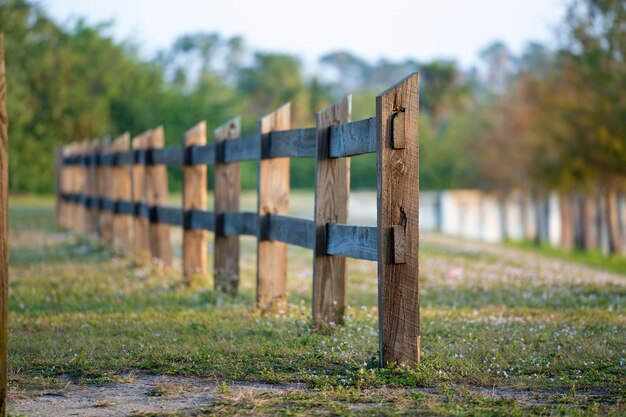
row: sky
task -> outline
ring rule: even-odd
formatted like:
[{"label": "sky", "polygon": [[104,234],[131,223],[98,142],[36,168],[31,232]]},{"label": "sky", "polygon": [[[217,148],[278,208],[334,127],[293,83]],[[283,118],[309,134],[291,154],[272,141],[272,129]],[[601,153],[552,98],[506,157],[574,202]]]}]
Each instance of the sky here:
[{"label": "sky", "polygon": [[115,23],[109,33],[117,40],[131,39],[138,44],[143,55],[150,59],[159,49],[167,49],[179,35],[196,31],[217,32],[226,36],[241,35],[252,49],[271,52],[284,52],[300,56],[306,65],[314,65],[322,54],[339,50],[347,50],[372,62],[382,58],[397,60],[409,58],[425,61],[439,58],[456,60],[465,69],[478,64],[480,51],[494,40],[502,40],[515,54],[520,53],[528,41],[538,41],[553,46],[556,38],[555,32],[563,19],[567,0],[341,0],[300,1],[296,0],[51,0],[40,0],[45,9],[60,23],[70,22],[77,17],[85,17],[90,24],[113,19]]}]

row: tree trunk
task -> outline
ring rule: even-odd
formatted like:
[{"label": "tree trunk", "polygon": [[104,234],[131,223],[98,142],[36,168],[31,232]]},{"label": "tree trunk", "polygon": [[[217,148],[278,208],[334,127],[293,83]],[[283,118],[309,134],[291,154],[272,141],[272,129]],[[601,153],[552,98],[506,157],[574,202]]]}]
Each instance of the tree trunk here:
[{"label": "tree trunk", "polygon": [[532,201],[535,215],[534,217],[535,223],[535,232],[533,240],[536,247],[541,246],[543,238],[543,232],[544,212],[543,208],[544,204],[544,197],[538,193],[534,193]]},{"label": "tree trunk", "polygon": [[596,250],[598,246],[597,219],[597,210],[595,196],[586,195],[584,198],[583,217],[584,239],[584,246],[586,250]]},{"label": "tree trunk", "polygon": [[609,251],[610,254],[618,253],[621,249],[621,232],[619,223],[619,219],[617,195],[615,188],[609,185],[605,188],[606,214],[608,223]]},{"label": "tree trunk", "polygon": [[573,246],[573,232],[572,223],[571,200],[567,194],[561,193],[559,196],[560,218],[561,222],[561,248],[567,250],[571,250]]},{"label": "tree trunk", "polygon": [[583,251],[586,249],[586,244],[587,225],[585,221],[585,196],[578,193],[576,194],[571,202],[572,206],[572,213],[574,233],[574,244],[577,249]]}]

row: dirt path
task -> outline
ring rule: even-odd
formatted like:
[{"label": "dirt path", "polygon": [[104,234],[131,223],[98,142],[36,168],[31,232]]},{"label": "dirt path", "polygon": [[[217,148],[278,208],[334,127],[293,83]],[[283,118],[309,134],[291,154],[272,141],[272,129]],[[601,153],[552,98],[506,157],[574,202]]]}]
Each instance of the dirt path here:
[{"label": "dirt path", "polygon": [[[70,416],[125,416],[150,413],[162,414],[191,412],[212,406],[221,390],[215,383],[199,378],[170,376],[132,375],[127,377],[129,382],[125,383],[108,384],[101,386],[78,385],[69,381],[63,389],[54,389],[39,391],[11,391],[10,396],[10,411],[14,413],[31,417]],[[297,389],[302,389],[298,385],[284,386],[238,383],[229,388],[234,393],[250,395]]]},{"label": "dirt path", "polygon": [[[220,400],[225,399],[236,401],[246,398],[251,400],[268,396],[280,396],[308,391],[306,387],[300,384],[276,385],[257,383],[237,383],[221,386],[201,378],[171,376],[135,375],[126,376],[128,382],[108,384],[101,386],[78,385],[70,381],[62,389],[10,391],[10,408],[12,415],[34,417],[66,416],[113,417],[147,415],[196,415],[205,411],[219,412]],[[562,395],[566,395],[570,392],[564,389],[522,390],[511,388],[470,387],[445,387],[456,397],[470,394],[496,401],[512,401],[521,406],[548,406],[557,404],[556,399]],[[419,393],[443,400],[449,395],[434,387],[413,389],[395,388],[381,388],[390,398],[401,396],[414,396]],[[601,400],[607,394],[599,390],[577,392],[590,400],[594,398]],[[350,405],[351,410],[365,412],[376,404],[359,403]],[[363,390],[363,395],[367,397],[374,389]]]}]

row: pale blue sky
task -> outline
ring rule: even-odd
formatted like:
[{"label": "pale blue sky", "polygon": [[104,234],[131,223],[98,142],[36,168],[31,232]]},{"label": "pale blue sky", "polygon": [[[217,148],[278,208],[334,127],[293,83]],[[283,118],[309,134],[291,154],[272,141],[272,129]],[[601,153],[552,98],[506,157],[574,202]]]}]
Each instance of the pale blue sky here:
[{"label": "pale blue sky", "polygon": [[478,52],[495,38],[504,41],[515,53],[519,53],[528,41],[533,40],[554,44],[555,32],[564,15],[566,0],[386,0],[382,1],[354,0],[316,0],[312,1],[280,0],[41,0],[42,4],[57,21],[64,22],[73,17],[85,16],[91,24],[113,18],[116,22],[112,32],[117,39],[131,38],[139,44],[144,55],[150,58],[157,49],[167,48],[178,35],[195,31],[216,31],[226,36],[242,35],[251,47],[258,50],[287,52],[301,56],[305,63],[313,64],[324,53],[336,50],[349,50],[371,61],[384,57],[394,59],[415,58],[419,60],[429,60],[435,58],[452,58],[466,68],[478,63]]}]

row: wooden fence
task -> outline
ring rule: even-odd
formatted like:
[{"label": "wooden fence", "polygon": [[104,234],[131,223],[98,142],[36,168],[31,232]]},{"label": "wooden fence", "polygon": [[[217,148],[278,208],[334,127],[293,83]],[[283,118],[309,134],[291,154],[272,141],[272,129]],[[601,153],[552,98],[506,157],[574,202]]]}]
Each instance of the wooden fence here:
[{"label": "wooden fence", "polygon": [[4,53],[4,34],[0,31],[0,417],[6,416],[8,409],[6,400],[7,394],[8,368],[8,325],[9,275],[8,230],[8,200],[9,170],[8,166],[9,158],[9,147],[8,132],[9,124],[6,106],[6,77]]},{"label": "wooden fence", "polygon": [[[403,362],[418,363],[420,356],[418,258],[419,245],[418,214],[419,185],[418,92],[418,74],[414,73],[376,97],[376,117],[352,122],[350,97],[319,111],[314,128],[291,129],[289,103],[260,119],[258,134],[240,136],[240,118],[234,118],[214,131],[214,142],[207,143],[206,122],[201,122],[183,135],[182,146],[165,146],[162,126],[131,139],[127,133],[112,141],[85,141],[64,146],[57,154],[58,216],[60,224],[78,233],[98,233],[103,242],[118,250],[132,252],[136,262],[170,267],[172,260],[169,226],[183,227],[183,272],[188,282],[207,273],[207,231],[215,232],[214,273],[216,287],[228,294],[237,295],[239,279],[239,236],[248,235],[257,237],[257,306],[282,313],[287,307],[287,244],[313,249],[313,320],[317,327],[342,323],[346,304],[346,257],[378,262],[379,294],[379,332],[381,365]],[[348,225],[350,156],[376,152],[378,227]],[[313,221],[288,216],[290,158],[316,158],[315,208]],[[240,161],[258,161],[258,204],[256,213],[239,211]],[[183,166],[183,209],[168,207],[167,167]],[[207,209],[207,165],[214,166],[214,211]]]}]

